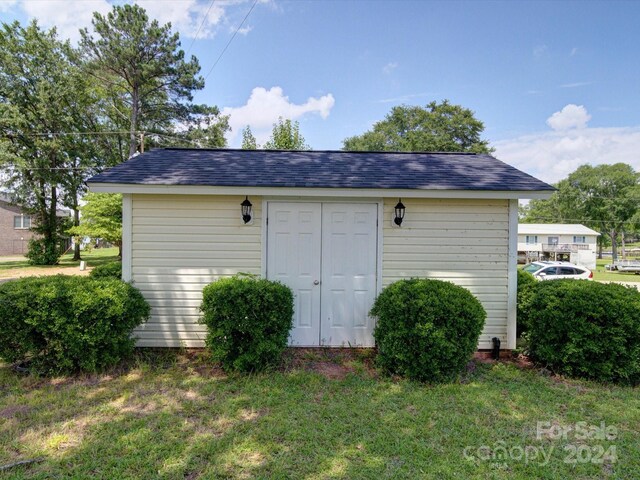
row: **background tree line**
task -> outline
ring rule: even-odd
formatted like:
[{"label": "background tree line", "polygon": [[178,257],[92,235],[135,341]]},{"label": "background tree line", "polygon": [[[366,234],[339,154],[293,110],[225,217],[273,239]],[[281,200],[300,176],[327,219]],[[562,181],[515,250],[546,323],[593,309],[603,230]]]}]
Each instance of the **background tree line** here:
[{"label": "background tree line", "polygon": [[521,209],[520,216],[523,223],[578,223],[583,224],[601,233],[598,242],[598,254],[601,259],[604,245],[611,245],[613,260],[617,260],[619,245],[630,239],[637,239],[640,235],[640,174],[629,165],[621,163],[610,165],[582,165],[565,179],[554,185],[557,189],[548,200],[534,200]]},{"label": "background tree line", "polygon": [[[229,130],[228,121],[215,106],[193,104],[193,93],[205,87],[198,60],[193,56],[187,59],[177,33],[172,33],[170,24],[160,25],[138,5],[117,5],[106,15],[94,14],[92,28],[81,30],[81,41],[77,47],[59,38],[55,29],[43,30],[35,21],[25,26],[17,22],[2,25],[0,32],[0,162],[2,186],[35,220],[33,228],[41,235],[30,243],[28,256],[36,264],[56,264],[60,254],[60,244],[71,223],[78,229],[81,197],[85,194],[87,178],[107,167],[123,162],[141,150],[143,141],[146,147],[168,146],[225,147],[224,133]],[[58,215],[61,208],[74,212],[71,219]],[[79,247],[75,252],[76,260],[80,255]]]}]

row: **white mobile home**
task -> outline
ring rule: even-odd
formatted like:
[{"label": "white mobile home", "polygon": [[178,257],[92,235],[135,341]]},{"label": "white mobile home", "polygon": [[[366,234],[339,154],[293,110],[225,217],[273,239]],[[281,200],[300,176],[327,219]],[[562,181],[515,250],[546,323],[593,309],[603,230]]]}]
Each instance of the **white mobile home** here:
[{"label": "white mobile home", "polygon": [[373,321],[367,314],[381,288],[401,278],[424,277],[447,280],[467,288],[480,299],[489,315],[478,348],[491,348],[491,337],[499,337],[506,348],[515,348],[517,220],[519,198],[547,198],[554,188],[488,155],[322,151],[295,151],[156,149],[140,155],[89,180],[91,191],[123,193],[123,279],[133,281],[152,305],[152,319],[137,331],[139,346],[204,346],[205,327],[198,324],[202,287],[218,278],[244,272],[280,281],[292,287],[295,297],[294,324],[290,339],[292,346],[373,346]]}]

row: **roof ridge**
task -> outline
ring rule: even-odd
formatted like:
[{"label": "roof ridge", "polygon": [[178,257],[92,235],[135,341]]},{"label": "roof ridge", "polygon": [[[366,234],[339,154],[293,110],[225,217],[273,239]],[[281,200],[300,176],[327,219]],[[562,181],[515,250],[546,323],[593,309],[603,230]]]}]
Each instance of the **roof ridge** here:
[{"label": "roof ridge", "polygon": [[[465,155],[469,156],[484,155],[473,152],[452,152],[430,151],[384,151],[370,150],[372,151],[356,150],[351,151],[343,150],[297,150],[263,149],[220,148],[208,148],[186,147],[161,147],[160,150],[175,150],[198,151],[209,151],[250,152],[266,152],[281,153],[285,152],[300,153],[346,153],[369,154],[375,153],[382,154],[403,154],[414,155],[418,154],[439,155]],[[157,149],[149,149],[148,152]]]}]

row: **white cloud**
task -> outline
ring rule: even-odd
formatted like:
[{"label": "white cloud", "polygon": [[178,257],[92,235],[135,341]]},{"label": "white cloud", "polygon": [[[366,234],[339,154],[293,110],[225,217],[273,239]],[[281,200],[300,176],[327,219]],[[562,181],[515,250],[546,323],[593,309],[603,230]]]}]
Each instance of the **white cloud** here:
[{"label": "white cloud", "polygon": [[[207,0],[136,0],[135,2],[146,10],[150,18],[155,19],[161,24],[171,22],[173,31],[178,31],[182,38],[191,38],[206,39],[214,37],[219,27],[226,21],[230,9],[236,6],[241,6],[243,15],[249,0],[216,0],[213,4]],[[74,42],[80,38],[79,29],[90,27],[94,11],[104,14],[111,10],[113,4],[120,4],[124,2],[111,0],[43,0],[12,0],[4,5],[0,0],[0,11],[16,6],[22,9],[29,19],[36,18],[42,26],[48,28],[56,26],[61,37],[70,39]],[[244,27],[240,33],[245,35],[251,31],[251,27]],[[130,1],[123,3],[135,3]]]},{"label": "white cloud", "polygon": [[585,107],[581,105],[580,106],[573,104],[567,104],[561,111],[553,113],[547,120],[546,122],[552,129],[560,131],[576,128],[584,128],[587,126],[587,122],[591,119],[591,115],[587,111]]},{"label": "white cloud", "polygon": [[591,85],[594,82],[575,82],[573,83],[569,83],[560,85],[560,88],[574,88]]},{"label": "white cloud", "polygon": [[229,6],[230,2],[216,2],[210,7],[211,3],[194,0],[168,1],[146,0],[138,0],[135,2],[146,10],[150,18],[156,19],[161,24],[165,24],[171,22],[173,30],[180,32],[181,36],[185,37],[192,38],[197,34],[198,39],[212,38],[215,34],[217,25],[222,21],[225,15],[225,7]]},{"label": "white cloud", "polygon": [[383,68],[383,73],[387,74],[387,75],[391,73],[398,67],[398,63],[394,62],[388,62]]},{"label": "white cloud", "polygon": [[540,58],[546,54],[548,50],[548,49],[547,45],[541,44],[543,45],[538,45],[533,48],[533,56],[536,58]]},{"label": "white cloud", "polygon": [[0,12],[5,12],[9,11],[17,4],[17,0],[2,0],[4,1],[0,1]]},{"label": "white cloud", "polygon": [[421,98],[426,97],[430,94],[427,93],[415,93],[403,95],[396,97],[382,99],[375,101],[378,103],[405,103],[417,98]]},{"label": "white cloud", "polygon": [[640,149],[640,126],[620,128],[615,127],[603,128],[587,128],[564,131],[553,131],[523,136],[494,143],[496,157],[546,182],[554,183],[564,178],[582,164],[611,164],[621,162],[632,165],[636,170],[640,170],[640,157],[637,153]]},{"label": "white cloud", "polygon": [[19,4],[23,11],[30,19],[36,18],[41,26],[48,28],[56,27],[60,38],[67,38],[74,42],[80,39],[79,29],[90,26],[94,11],[104,14],[108,12],[112,7],[106,0],[100,0],[89,2],[81,0],[50,0],[46,1],[24,0]]},{"label": "white cloud", "polygon": [[231,116],[229,121],[232,131],[228,136],[230,143],[239,136],[242,129],[246,126],[250,126],[259,143],[264,143],[268,138],[272,129],[272,125],[281,117],[287,119],[296,120],[307,114],[317,114],[323,119],[327,118],[335,103],[335,99],[331,93],[317,98],[309,97],[305,103],[297,104],[290,101],[288,96],[284,95],[282,88],[277,86],[268,90],[262,87],[254,87],[246,104],[239,107],[226,107],[222,109],[222,114]]},{"label": "white cloud", "polygon": [[[243,27],[238,29],[238,33],[242,35],[246,35],[253,30],[253,26],[247,25],[249,26]],[[234,30],[234,28],[231,29]]]}]

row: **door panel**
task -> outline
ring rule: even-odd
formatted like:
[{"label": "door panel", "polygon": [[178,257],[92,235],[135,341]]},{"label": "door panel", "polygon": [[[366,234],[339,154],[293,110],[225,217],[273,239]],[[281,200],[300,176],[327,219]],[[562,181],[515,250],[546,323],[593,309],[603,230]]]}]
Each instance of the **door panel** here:
[{"label": "door panel", "polygon": [[300,346],[317,346],[319,342],[320,322],[320,286],[314,283],[320,281],[321,251],[321,203],[269,203],[268,208],[267,249],[267,278],[277,280],[290,287],[294,294],[294,311],[293,326],[290,336],[290,344]]},{"label": "door panel", "polygon": [[324,203],[322,209],[322,289],[320,333],[320,344],[334,346],[374,346],[373,321],[367,314],[375,299],[376,291],[377,237],[377,204],[342,204]]}]

